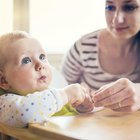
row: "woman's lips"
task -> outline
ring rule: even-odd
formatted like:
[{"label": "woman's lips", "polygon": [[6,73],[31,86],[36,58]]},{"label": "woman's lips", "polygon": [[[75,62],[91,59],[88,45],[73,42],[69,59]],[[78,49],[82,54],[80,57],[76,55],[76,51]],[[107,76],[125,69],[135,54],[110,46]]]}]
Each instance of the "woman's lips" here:
[{"label": "woman's lips", "polygon": [[123,31],[129,28],[127,27],[115,27],[113,28],[117,31]]}]

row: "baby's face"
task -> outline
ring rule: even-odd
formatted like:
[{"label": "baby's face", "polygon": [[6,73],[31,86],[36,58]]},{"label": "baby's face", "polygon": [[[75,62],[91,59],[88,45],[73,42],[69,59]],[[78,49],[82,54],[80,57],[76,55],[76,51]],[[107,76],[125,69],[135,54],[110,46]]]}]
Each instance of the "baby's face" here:
[{"label": "baby's face", "polygon": [[46,89],[49,85],[52,77],[51,70],[49,63],[48,63],[46,54],[41,45],[37,40],[33,39],[23,38],[25,39],[21,39],[13,43],[12,46],[7,46],[9,47],[5,48],[4,53],[6,54],[7,60],[4,71],[5,78],[8,83],[10,88],[9,89],[10,91],[17,92],[22,95],[25,95],[30,92],[39,91]]}]

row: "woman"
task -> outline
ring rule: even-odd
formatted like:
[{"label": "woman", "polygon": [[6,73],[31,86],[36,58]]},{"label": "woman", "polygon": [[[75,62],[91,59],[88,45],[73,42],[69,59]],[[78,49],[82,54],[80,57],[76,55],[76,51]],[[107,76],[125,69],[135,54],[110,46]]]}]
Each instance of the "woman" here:
[{"label": "woman", "polygon": [[139,61],[140,45],[140,0],[106,0],[105,9],[105,13],[107,25],[107,28],[96,31],[88,34],[79,39],[71,48],[68,53],[65,59],[63,66],[63,72],[66,79],[69,83],[85,83],[90,88],[98,91],[92,94],[95,106],[97,107],[104,106],[113,110],[118,111],[136,111],[140,109],[140,65]]}]

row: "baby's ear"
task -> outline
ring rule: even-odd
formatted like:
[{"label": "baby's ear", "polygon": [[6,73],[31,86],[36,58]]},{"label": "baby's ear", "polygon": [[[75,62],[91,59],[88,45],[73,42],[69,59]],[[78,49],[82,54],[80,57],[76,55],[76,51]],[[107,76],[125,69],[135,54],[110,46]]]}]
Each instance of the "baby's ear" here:
[{"label": "baby's ear", "polygon": [[0,88],[4,90],[8,90],[9,89],[9,85],[4,76],[2,72],[0,70]]}]

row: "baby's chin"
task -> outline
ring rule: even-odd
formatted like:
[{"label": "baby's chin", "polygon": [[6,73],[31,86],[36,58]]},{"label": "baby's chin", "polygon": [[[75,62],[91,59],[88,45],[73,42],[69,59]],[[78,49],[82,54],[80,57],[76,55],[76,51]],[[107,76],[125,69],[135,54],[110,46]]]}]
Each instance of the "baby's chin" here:
[{"label": "baby's chin", "polygon": [[44,86],[46,87],[40,87],[32,89],[28,89],[27,91],[27,89],[25,90],[21,89],[23,90],[12,90],[8,92],[10,92],[21,95],[26,96],[24,95],[30,94],[41,91],[48,89],[48,86]]},{"label": "baby's chin", "polygon": [[42,91],[50,88],[47,86],[45,87],[37,88],[37,89],[32,92],[32,93]]},{"label": "baby's chin", "polygon": [[38,83],[33,85],[23,86],[16,88],[11,87],[5,92],[13,93],[14,95],[14,93],[19,95],[23,95],[24,96],[28,94],[32,94],[32,93],[45,90],[49,88],[50,83],[46,82],[48,83],[44,83],[38,84]]}]

